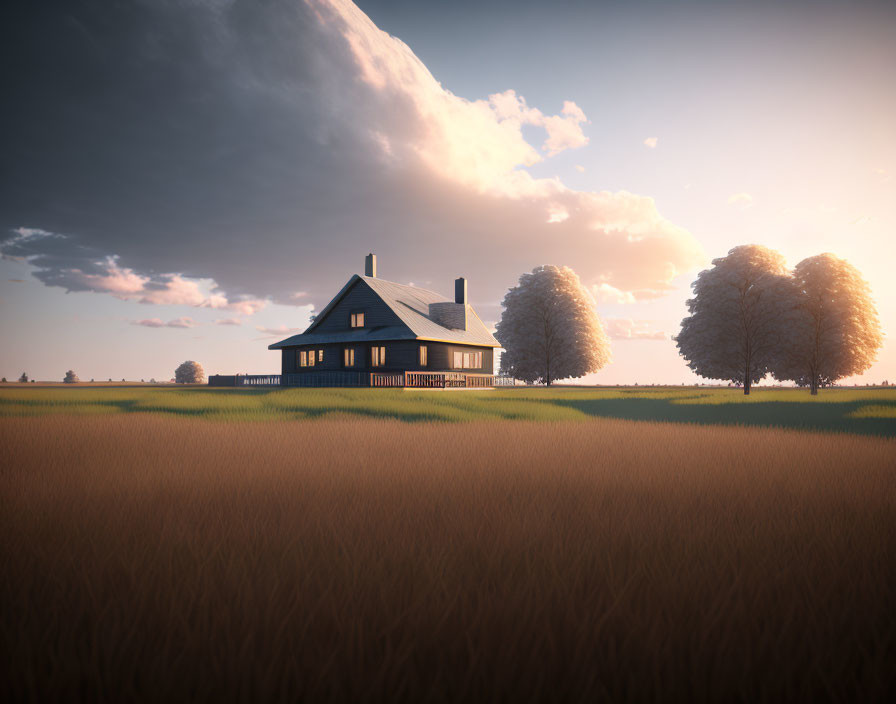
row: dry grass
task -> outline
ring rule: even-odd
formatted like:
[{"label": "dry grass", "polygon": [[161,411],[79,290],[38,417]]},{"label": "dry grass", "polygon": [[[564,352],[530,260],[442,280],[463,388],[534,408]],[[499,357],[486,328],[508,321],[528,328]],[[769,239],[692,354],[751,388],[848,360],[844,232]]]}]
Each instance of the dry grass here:
[{"label": "dry grass", "polygon": [[323,420],[313,423],[231,423],[135,414],[103,417],[6,418],[0,424],[4,460],[0,474],[3,634],[8,672],[0,685],[6,700],[314,701],[803,701],[884,699],[894,682],[895,441],[767,430],[594,420],[576,423],[403,424],[397,421]]}]

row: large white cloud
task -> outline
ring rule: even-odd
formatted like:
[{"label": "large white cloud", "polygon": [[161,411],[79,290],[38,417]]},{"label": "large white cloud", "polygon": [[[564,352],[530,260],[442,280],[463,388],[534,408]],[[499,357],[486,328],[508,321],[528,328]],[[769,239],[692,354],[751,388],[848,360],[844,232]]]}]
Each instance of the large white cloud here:
[{"label": "large white cloud", "polygon": [[[38,25],[59,48],[57,92],[67,91],[67,70],[103,70],[101,87],[59,97],[53,114],[22,101],[23,146],[12,156],[18,175],[0,220],[11,234],[2,246],[5,256],[27,258],[45,284],[102,292],[147,303],[183,303],[252,313],[267,300],[324,304],[371,249],[379,254],[381,276],[447,291],[455,275],[468,276],[474,302],[494,305],[522,273],[544,263],[570,264],[587,284],[622,301],[661,296],[675,276],[703,263],[701,247],[687,231],[662,217],[651,198],[622,191],[576,191],[556,179],[535,178],[527,168],[564,150],[585,147],[587,115],[570,99],[554,114],[544,113],[511,89],[473,100],[458,96],[440,84],[404,42],[379,30],[356,6],[345,0],[276,1],[265,5],[237,1],[217,4],[172,3],[141,8],[137,31],[94,15],[75,17],[92,41],[89,47]],[[68,141],[62,151],[38,137],[55,131]],[[539,141],[527,142],[523,127],[542,129]],[[91,46],[104,52],[92,64]],[[40,228],[45,236],[22,236]],[[36,60],[25,47],[23,61]]]}]

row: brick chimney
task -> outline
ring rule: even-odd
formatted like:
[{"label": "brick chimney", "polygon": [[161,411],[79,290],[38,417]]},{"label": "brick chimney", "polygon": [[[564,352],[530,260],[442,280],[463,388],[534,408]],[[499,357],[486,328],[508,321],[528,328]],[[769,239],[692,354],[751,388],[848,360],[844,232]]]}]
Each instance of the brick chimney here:
[{"label": "brick chimney", "polygon": [[370,252],[365,259],[365,276],[375,278],[376,276],[376,255]]}]

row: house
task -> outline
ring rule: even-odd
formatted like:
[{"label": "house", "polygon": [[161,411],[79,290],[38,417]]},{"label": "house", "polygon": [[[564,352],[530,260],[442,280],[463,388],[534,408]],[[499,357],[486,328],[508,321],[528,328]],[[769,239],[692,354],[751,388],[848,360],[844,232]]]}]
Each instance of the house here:
[{"label": "house", "polygon": [[467,299],[467,281],[463,278],[456,279],[454,300],[418,287],[386,281],[376,276],[376,255],[366,256],[364,276],[354,274],[304,332],[271,345],[268,349],[281,351],[282,386],[354,386],[467,387],[491,387],[493,383],[493,353],[500,345],[476,314]]}]

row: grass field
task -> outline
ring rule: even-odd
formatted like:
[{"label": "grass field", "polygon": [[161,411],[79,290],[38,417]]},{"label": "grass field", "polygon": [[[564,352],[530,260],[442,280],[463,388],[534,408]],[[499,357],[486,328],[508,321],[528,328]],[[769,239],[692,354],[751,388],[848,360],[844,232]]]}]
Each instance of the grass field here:
[{"label": "grass field", "polygon": [[11,384],[0,388],[0,417],[29,417],[49,414],[82,415],[134,413],[164,414],[218,420],[291,420],[348,417],[392,418],[409,422],[432,421],[519,420],[549,421],[586,420],[598,417],[665,422],[779,427],[820,431],[896,436],[896,388],[854,389],[824,389],[814,398],[804,389],[757,389],[748,397],[736,389],[688,387],[633,388],[523,388],[482,391],[416,391],[381,389],[240,389],[197,387],[62,387],[22,387]]},{"label": "grass field", "polygon": [[[894,392],[830,390],[813,399],[801,391],[760,391],[746,400],[729,390],[514,390],[489,392],[253,391],[119,387],[104,389],[0,388],[0,597],[6,673],[0,680],[0,697],[7,701],[511,701],[886,701],[893,690],[896,655],[896,439],[892,438]],[[811,424],[844,432],[826,433],[751,427],[762,419],[749,409],[770,407],[810,414]],[[779,409],[773,424],[808,427]],[[654,415],[675,414],[688,424],[654,422]],[[696,425],[701,411],[712,411],[712,426]]]}]

